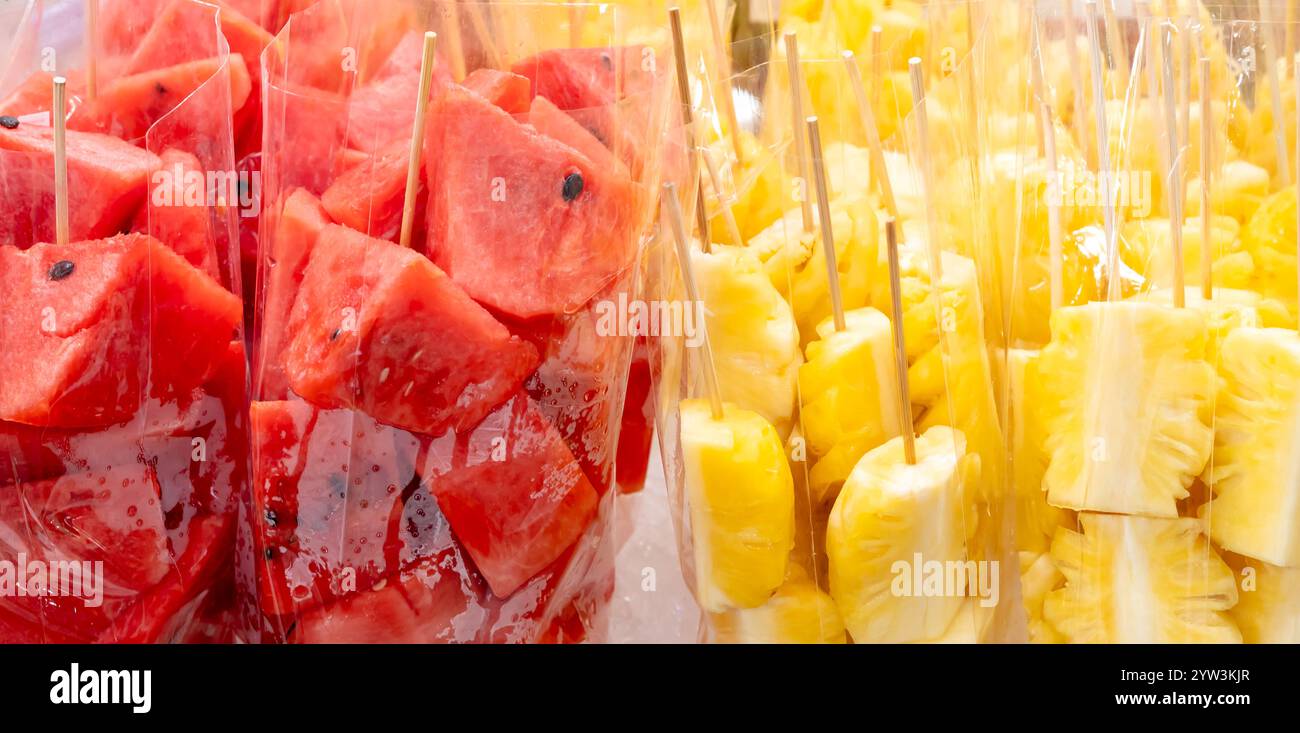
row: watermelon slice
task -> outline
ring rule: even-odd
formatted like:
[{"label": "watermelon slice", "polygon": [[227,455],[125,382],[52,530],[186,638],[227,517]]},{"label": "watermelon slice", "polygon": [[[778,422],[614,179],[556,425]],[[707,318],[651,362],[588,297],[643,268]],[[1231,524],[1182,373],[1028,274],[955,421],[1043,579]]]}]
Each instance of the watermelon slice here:
[{"label": "watermelon slice", "polygon": [[99,53],[115,56],[127,55],[133,51],[147,33],[168,3],[173,0],[100,0],[99,17]]},{"label": "watermelon slice", "polygon": [[656,77],[653,50],[644,46],[626,46],[613,48],[577,48],[548,50],[514,64],[512,71],[529,79],[532,86],[532,96],[545,96],[563,110],[584,109],[604,106],[624,98],[643,95],[653,90]]},{"label": "watermelon slice", "polygon": [[[0,103],[0,115],[19,117],[49,112],[53,105],[52,90],[54,74],[38,71],[30,76]],[[84,94],[84,75],[77,70],[66,75],[67,81],[66,91],[69,107],[74,109],[79,105]],[[48,124],[48,116],[41,124]]]},{"label": "watermelon slice", "polygon": [[266,264],[263,307],[261,314],[261,327],[259,369],[257,393],[264,400],[287,398],[289,386],[284,371],[284,350],[287,346],[286,327],[312,250],[320,233],[332,222],[317,198],[304,189],[296,189],[287,198],[276,221],[273,238],[269,244],[270,256]]},{"label": "watermelon slice", "polygon": [[[433,260],[474,299],[520,319],[575,311],[631,264],[635,253],[634,225],[639,199],[631,182],[612,171],[598,169],[585,155],[514,120],[510,115],[468,90],[452,89],[430,108],[424,152],[429,191],[428,244]],[[491,140],[491,145],[476,144],[480,140]]]},{"label": "watermelon slice", "polygon": [[528,110],[528,122],[540,133],[567,145],[587,157],[598,170],[613,171],[614,175],[627,176],[627,172],[622,162],[615,157],[609,147],[569,114],[561,110],[546,97],[534,97]]},{"label": "watermelon slice", "polygon": [[[251,94],[251,81],[243,57],[232,55],[225,59],[213,57],[122,77],[104,86],[95,100],[83,103],[68,118],[68,129],[110,134],[131,142],[142,140],[150,127],[174,109],[222,69],[223,64],[227,64],[231,89],[230,110],[240,110]],[[214,110],[210,114],[228,115],[228,111]]]},{"label": "watermelon slice", "polygon": [[362,414],[347,410],[319,410],[302,401],[253,402],[250,413],[253,439],[255,545],[259,555],[259,596],[263,612],[272,617],[294,615],[354,591],[364,591],[398,568],[404,547],[417,543],[402,520],[402,495],[414,479],[419,441],[409,433],[379,424]]},{"label": "watermelon slice", "polygon": [[626,387],[626,397],[623,407],[615,467],[617,485],[620,492],[625,494],[638,492],[644,487],[653,441],[655,425],[655,412],[654,393],[648,346],[643,336],[637,339]]},{"label": "watermelon slice", "polygon": [[215,279],[219,279],[216,244],[207,193],[204,169],[196,157],[182,150],[168,149],[161,154],[159,167],[153,172],[148,196],[144,205],[139,208],[131,228],[135,232],[146,233],[166,244],[193,265]]},{"label": "watermelon slice", "polygon": [[435,441],[430,449],[423,475],[452,529],[497,597],[505,598],[556,559],[577,540],[595,516],[598,495],[553,426],[526,395],[519,394],[497,410],[469,434],[449,434]]},{"label": "watermelon slice", "polygon": [[[402,141],[408,146],[413,131],[416,101],[419,90],[419,68],[422,58],[422,34],[410,34],[395,51],[393,55],[370,82],[355,89],[350,98],[345,127],[346,140],[351,147],[369,153],[374,153],[388,148],[396,141]],[[432,93],[435,98],[441,89],[453,83],[446,65],[440,61],[434,64]],[[413,67],[410,58],[412,49],[415,53]]]},{"label": "watermelon slice", "polygon": [[521,75],[488,68],[482,68],[469,73],[463,82],[464,86],[498,107],[510,114],[524,114],[529,112],[531,93],[529,80]]},{"label": "watermelon slice", "polygon": [[64,245],[44,244],[25,251],[0,246],[0,282],[7,297],[0,305],[0,351],[16,366],[0,375],[0,419],[27,424],[60,427],[93,427],[121,422],[133,416],[146,394],[167,401],[187,394],[206,379],[226,353],[242,317],[239,299],[152,237],[134,234]]},{"label": "watermelon slice", "polygon": [[415,251],[332,224],[320,235],[307,267],[288,327],[292,336],[286,356],[286,371],[293,391],[321,406],[359,409],[382,422],[435,436],[450,428],[464,431],[513,394],[536,365],[536,350],[510,333],[462,292],[444,273]]},{"label": "watermelon slice", "polygon": [[347,151],[340,129],[336,124],[322,124],[322,120],[345,119],[347,112],[346,99],[340,95],[319,91],[300,85],[279,88],[268,86],[265,115],[269,142],[263,153],[262,169],[267,180],[278,181],[277,191],[289,191],[301,187],[318,196],[325,190],[342,169],[354,161],[363,159],[362,154]]},{"label": "watermelon slice", "polygon": [[[394,241],[399,240],[405,196],[407,170],[410,157],[409,140],[398,140],[367,159],[355,165],[334,181],[321,197],[321,203],[334,221],[376,238]],[[417,212],[423,212],[426,195],[419,181],[420,189],[417,199]]]},{"label": "watermelon slice", "polygon": [[[144,198],[148,175],[160,165],[158,156],[106,135],[68,131],[66,138],[69,191],[69,233],[72,240],[104,237],[119,232],[130,219]],[[0,219],[0,244],[26,249],[37,242],[55,240],[53,128],[21,123],[13,130],[0,127],[0,209],[5,213]]]},{"label": "watermelon slice", "polygon": [[218,53],[218,26],[228,45],[230,53],[241,55],[251,78],[260,79],[260,57],[262,50],[272,41],[272,35],[232,8],[223,7],[218,11],[211,6],[189,0],[172,0],[163,9],[135,48],[124,70],[128,75],[157,70],[214,56]]}]

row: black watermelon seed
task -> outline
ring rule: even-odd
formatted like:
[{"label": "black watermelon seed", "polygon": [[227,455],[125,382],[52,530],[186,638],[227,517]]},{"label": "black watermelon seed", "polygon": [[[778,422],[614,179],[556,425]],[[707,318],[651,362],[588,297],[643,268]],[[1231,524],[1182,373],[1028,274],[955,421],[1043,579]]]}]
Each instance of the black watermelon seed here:
[{"label": "black watermelon seed", "polygon": [[75,266],[73,262],[68,260],[62,260],[55,263],[50,269],[48,273],[49,279],[53,281],[61,280],[69,276],[73,273]]},{"label": "black watermelon seed", "polygon": [[157,95],[161,96],[167,94],[167,88],[160,82],[155,82],[155,91]]},{"label": "black watermelon seed", "polygon": [[599,56],[604,67],[608,71],[612,71],[613,67],[612,65],[612,61],[608,53],[603,53]]},{"label": "black watermelon seed", "polygon": [[336,340],[340,334],[341,329],[335,329],[330,335],[330,341]]},{"label": "black watermelon seed", "polygon": [[581,173],[571,173],[565,177],[562,188],[562,196],[566,202],[571,202],[577,198],[582,192],[584,188],[584,181]]},{"label": "black watermelon seed", "polygon": [[19,125],[19,120],[15,117],[6,115],[4,116],[0,116],[0,127],[3,127],[7,129],[16,129]]},{"label": "black watermelon seed", "polygon": [[275,553],[273,548],[267,548],[264,553],[265,559],[269,561],[274,559]]}]

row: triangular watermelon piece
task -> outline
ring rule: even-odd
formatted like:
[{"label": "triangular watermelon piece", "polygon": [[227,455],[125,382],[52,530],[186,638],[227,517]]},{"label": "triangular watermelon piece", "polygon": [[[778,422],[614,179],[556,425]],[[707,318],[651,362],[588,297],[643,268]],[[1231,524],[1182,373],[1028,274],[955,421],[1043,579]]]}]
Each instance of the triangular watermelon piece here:
[{"label": "triangular watermelon piece", "polygon": [[469,73],[463,82],[464,86],[503,110],[511,114],[526,114],[529,110],[531,95],[529,79],[517,74],[489,68],[482,68]]},{"label": "triangular watermelon piece", "polygon": [[402,495],[415,478],[419,440],[407,432],[379,424],[363,414],[348,410],[320,410],[303,401],[252,402],[251,411],[255,545],[259,558],[259,599],[264,613],[270,617],[293,616],[354,591],[363,591],[398,569],[404,553],[422,540],[411,535],[402,520]]},{"label": "triangular watermelon piece", "polygon": [[626,46],[611,48],[579,48],[547,50],[515,64],[511,71],[530,79],[533,96],[545,96],[563,110],[590,108],[607,105],[623,98],[645,94],[653,88],[656,76],[653,50],[643,46]]},{"label": "triangular watermelon piece", "polygon": [[430,108],[424,152],[429,192],[428,220],[430,257],[476,300],[520,319],[575,311],[631,263],[635,254],[634,223],[637,217],[638,197],[629,181],[608,170],[599,170],[587,157],[570,147],[541,134],[475,94],[464,89],[451,89]]},{"label": "triangular watermelon piece", "polygon": [[205,380],[226,353],[242,317],[239,299],[158,241],[146,235],[130,234],[103,240],[38,245],[26,251],[0,246],[0,281],[7,296],[0,304],[0,349],[15,367],[0,374],[0,419],[26,424],[59,427],[95,427],[122,422],[134,415],[146,395],[167,401],[184,397]]},{"label": "triangular watermelon piece", "polygon": [[274,39],[269,33],[248,18],[228,6],[221,7],[219,11],[210,6],[191,0],[170,0],[136,47],[124,71],[128,75],[157,70],[215,56],[218,50],[217,37],[218,27],[227,42],[230,52],[241,56],[251,79],[260,80],[260,53]]},{"label": "triangular watermelon piece", "polygon": [[332,224],[320,236],[306,270],[288,328],[292,335],[285,366],[292,390],[320,406],[357,408],[383,423],[435,435],[448,429],[467,430],[514,393],[537,364],[536,350],[510,333],[455,285],[443,272],[412,250]]},{"label": "triangular watermelon piece", "polygon": [[598,170],[611,171],[616,175],[627,176],[626,169],[605,144],[569,114],[561,110],[545,97],[534,97],[528,110],[528,122],[540,133],[567,145],[586,156]]},{"label": "triangular watermelon piece", "polygon": [[[49,112],[53,105],[52,89],[54,75],[43,71],[39,71],[34,73],[15,89],[0,104],[0,115],[19,117]],[[73,110],[79,105],[84,94],[84,75],[78,70],[66,75],[67,81],[66,90],[69,107]],[[41,124],[49,124],[48,118]]]},{"label": "triangular watermelon piece", "polygon": [[[159,157],[107,135],[68,131],[65,140],[68,168],[69,212],[69,236],[73,240],[103,237],[120,232],[144,199],[148,175],[159,166]],[[14,129],[0,128],[0,211],[0,244],[26,248],[37,242],[55,240],[53,128],[21,123]]]},{"label": "triangular watermelon piece", "polygon": [[557,432],[528,396],[521,393],[490,415],[469,434],[449,434],[432,443],[423,475],[452,529],[498,598],[506,597],[564,553],[577,540],[596,514],[597,494]]},{"label": "triangular watermelon piece", "polygon": [[[410,34],[397,48],[393,55],[370,82],[355,89],[350,97],[346,124],[346,139],[351,147],[366,152],[377,152],[400,140],[409,143],[414,126],[415,108],[419,90],[419,68],[422,58],[422,34]],[[434,64],[432,94],[436,99],[442,89],[452,83],[446,64],[439,60]],[[415,54],[413,67],[410,57],[412,49]]]},{"label": "triangular watermelon piece", "polygon": [[151,178],[152,182],[144,205],[139,208],[131,228],[135,232],[148,234],[166,244],[193,265],[215,279],[219,279],[216,245],[210,208],[206,200],[207,188],[204,169],[196,157],[186,152],[169,148],[161,154],[159,166]]},{"label": "triangular watermelon piece", "polygon": [[[69,115],[68,129],[105,133],[133,142],[143,139],[149,128],[220,71],[223,64],[229,64],[230,94],[230,110],[240,110],[251,94],[251,81],[243,57],[232,55],[225,59],[214,57],[121,77],[104,86],[95,100],[85,102]],[[214,109],[210,113],[215,116],[227,116],[230,111]]]},{"label": "triangular watermelon piece", "polygon": [[286,328],[312,250],[320,234],[331,221],[318,199],[305,189],[296,189],[286,199],[276,221],[272,241],[268,244],[270,255],[266,263],[263,306],[260,317],[261,326],[259,369],[256,394],[263,400],[284,399],[288,394],[289,386],[284,370],[284,353],[288,340]]},{"label": "triangular watermelon piece", "polygon": [[[380,239],[395,241],[399,238],[404,204],[409,153],[409,142],[399,140],[352,167],[334,181],[321,197],[322,204],[334,221]],[[416,212],[423,212],[426,199],[422,178],[416,181],[420,189],[417,195]],[[421,222],[416,221],[417,229]]]},{"label": "triangular watermelon piece", "polygon": [[347,149],[340,126],[332,122],[346,117],[347,101],[343,96],[297,85],[284,88],[270,87],[265,104],[265,121],[270,141],[263,153],[262,170],[267,178],[277,180],[279,190],[289,191],[301,186],[318,197],[342,170],[365,158],[365,154]]}]

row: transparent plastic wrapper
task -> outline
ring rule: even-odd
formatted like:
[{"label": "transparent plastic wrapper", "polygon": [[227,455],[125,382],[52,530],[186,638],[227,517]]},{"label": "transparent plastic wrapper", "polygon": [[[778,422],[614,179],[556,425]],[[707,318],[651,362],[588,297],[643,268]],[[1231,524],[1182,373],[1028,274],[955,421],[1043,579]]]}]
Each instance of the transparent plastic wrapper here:
[{"label": "transparent plastic wrapper", "polygon": [[[266,53],[265,212],[260,233],[259,318],[251,414],[253,490],[247,508],[258,563],[249,579],[258,599],[261,639],[282,642],[571,642],[603,638],[607,601],[613,589],[612,494],[623,404],[636,333],[625,320],[638,295],[641,240],[649,225],[660,162],[657,143],[668,88],[659,48],[624,45],[617,11],[601,6],[387,3],[350,15],[340,3],[327,0],[293,16]],[[426,30],[437,32],[428,103],[417,145],[421,158],[410,214],[404,202]],[[557,33],[577,16],[582,33]],[[404,219],[412,225],[409,246],[402,246]]]},{"label": "transparent plastic wrapper", "polygon": [[[249,94],[247,71],[219,32],[215,6],[179,1],[140,34],[101,22],[94,46],[86,44],[78,4],[33,2],[13,26],[0,89],[0,205],[6,216],[0,238],[0,309],[0,346],[15,364],[0,380],[0,560],[7,571],[0,599],[0,642],[219,642],[241,638],[233,569],[237,565],[236,506],[247,484],[246,364],[238,263],[237,220],[244,209],[235,175],[231,114]],[[62,243],[56,237],[52,86],[55,74],[67,77],[68,236]],[[89,89],[87,48],[96,48],[96,89]]]},{"label": "transparent plastic wrapper", "polygon": [[[1013,553],[1012,514],[991,353],[998,341],[987,334],[981,294],[988,264],[979,243],[977,215],[928,205],[944,199],[934,181],[973,173],[976,135],[957,123],[971,106],[962,89],[964,67],[932,75],[925,142],[911,111],[899,116],[896,134],[878,151],[893,187],[893,203],[884,202],[857,95],[840,48],[819,59],[801,53],[800,76],[811,81],[798,101],[803,116],[818,116],[820,146],[810,142],[812,131],[792,125],[788,40],[774,41],[775,60],[736,76],[731,88],[746,89],[745,79],[762,79],[753,96],[764,101],[751,134],[766,143],[762,153],[775,159],[776,218],[736,244],[716,199],[748,200],[730,207],[736,230],[746,231],[742,212],[760,210],[744,176],[723,177],[721,197],[711,170],[701,173],[714,215],[710,246],[689,245],[690,268],[702,302],[689,303],[675,242],[658,239],[650,296],[697,317],[698,329],[657,339],[659,431],[686,577],[707,617],[703,637],[718,642],[965,642],[1014,640],[1025,635],[1017,609]],[[901,321],[917,458],[906,461],[890,275],[883,228],[887,213],[897,213]],[[819,149],[828,189],[823,213],[815,180],[816,166],[798,157],[798,146]],[[827,219],[833,236],[839,298],[831,292],[823,233]],[[707,369],[715,375],[721,406],[712,406]],[[712,363],[700,354],[706,332]],[[922,161],[934,167],[928,180]]]},{"label": "transparent plastic wrapper", "polygon": [[[1294,86],[1294,26],[1269,21],[1272,5],[1258,19],[1236,20],[1188,3],[1151,3],[1130,16],[1085,15],[1073,29],[1059,14],[1039,18],[1039,43],[1079,52],[1082,94],[1060,86],[1072,74],[1048,74],[1032,99],[1042,122],[1021,148],[1026,167],[1056,175],[1028,199],[1036,213],[1021,220],[1017,236],[1037,258],[1018,261],[1018,294],[1037,288],[1039,305],[1012,319],[1008,368],[1013,426],[1009,439],[1019,513],[1016,539],[1032,642],[1108,643],[1297,642],[1300,595],[1294,555],[1299,528],[1292,467],[1300,457],[1294,434],[1296,365],[1294,185],[1289,215],[1269,210],[1269,202],[1284,199],[1294,175],[1275,163],[1288,142],[1271,120],[1296,116],[1273,91]],[[1070,120],[1055,117],[1052,108],[1074,110]]]}]

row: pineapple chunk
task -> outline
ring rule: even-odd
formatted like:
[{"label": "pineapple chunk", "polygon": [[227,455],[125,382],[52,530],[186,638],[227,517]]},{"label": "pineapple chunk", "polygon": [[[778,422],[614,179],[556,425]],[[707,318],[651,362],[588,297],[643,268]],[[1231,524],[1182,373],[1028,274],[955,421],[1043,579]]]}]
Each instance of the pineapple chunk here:
[{"label": "pineapple chunk", "polygon": [[[1149,286],[1172,288],[1174,280],[1170,225],[1168,218],[1153,218],[1128,222],[1124,227],[1123,236],[1132,248],[1135,256],[1143,265],[1141,269]],[[1201,282],[1201,257],[1203,237],[1201,218],[1197,216],[1186,219],[1182,228],[1182,245],[1184,286],[1199,286]],[[1233,218],[1214,215],[1211,222],[1211,255],[1214,263],[1239,250],[1237,238],[1240,227]],[[1222,270],[1217,278],[1213,267],[1210,274],[1215,282],[1223,282]]]},{"label": "pineapple chunk", "polygon": [[[1211,180],[1211,210],[1213,214],[1227,216],[1244,226],[1269,194],[1270,180],[1268,171],[1242,159],[1226,162]],[[1189,218],[1200,216],[1202,200],[1202,178],[1196,177],[1189,182],[1184,211]]]},{"label": "pineapple chunk", "polygon": [[1213,438],[1210,422],[1216,379],[1213,369],[1205,360],[1207,333],[1205,314],[1193,309],[1176,309],[1151,303],[1127,301],[1060,308],[1052,317],[1053,339],[1030,369],[1029,380],[1043,385],[1045,415],[1043,424],[1049,461],[1043,482],[1051,505],[1070,509],[1170,517],[1178,516],[1176,501],[1189,495],[1187,489],[1209,459]]},{"label": "pineapple chunk", "polygon": [[807,347],[807,361],[799,369],[799,389],[802,402],[801,421],[810,451],[816,456],[825,456],[838,446],[860,452],[837,457],[832,465],[843,466],[843,473],[837,476],[817,475],[813,486],[818,504],[834,496],[834,484],[843,482],[852,466],[867,451],[899,433],[901,428],[891,326],[888,318],[875,308],[862,308],[845,313],[846,330],[836,332],[833,319],[824,320],[817,328],[820,339]]},{"label": "pineapple chunk", "polygon": [[[802,342],[806,344],[814,338],[817,325],[832,313],[832,308],[824,248],[818,235],[802,233],[801,212],[796,208],[750,240],[749,247],[763,262],[772,284],[793,308]],[[830,205],[842,302],[846,311],[866,306],[868,285],[872,280],[878,263],[876,214],[868,199],[862,195],[837,197]]]},{"label": "pineapple chunk", "polygon": [[1254,644],[1300,644],[1300,568],[1284,568],[1229,553],[1225,559],[1238,575],[1239,601],[1230,612],[1240,629],[1244,642]]},{"label": "pineapple chunk", "polygon": [[866,454],[853,470],[832,508],[826,532],[830,590],[852,638],[859,643],[920,641],[941,636],[949,628],[965,597],[959,596],[925,597],[919,588],[909,594],[897,593],[898,563],[910,565],[920,557],[925,562],[965,561],[963,514],[965,439],[961,433],[945,427],[934,427],[916,440],[917,463],[909,466],[904,460],[902,437],[895,438]]},{"label": "pineapple chunk", "polygon": [[[731,208],[741,234],[747,240],[779,219],[782,212],[782,171],[779,157],[748,132],[741,129],[738,134],[744,161],[744,167],[735,168],[730,142],[722,139],[714,143],[714,159],[724,166],[720,173],[726,180],[724,193],[731,194],[732,198],[727,203]],[[722,236],[726,231],[716,193],[712,191],[710,178],[706,175],[702,181],[708,194],[706,198],[710,206],[710,226],[715,238]]]},{"label": "pineapple chunk", "polygon": [[1065,586],[1046,595],[1043,616],[1069,643],[1240,643],[1242,635],[1226,612],[1237,602],[1237,591],[1232,572],[1202,534],[1198,521],[1190,518],[1163,519],[1132,516],[1083,513],[1078,517],[1083,532],[1059,529],[1051,549],[1051,559],[1065,578]]},{"label": "pineapple chunk", "polygon": [[681,436],[685,493],[689,508],[697,599],[704,611],[721,612],[734,608],[753,608],[763,605],[784,580],[794,539],[794,486],[782,443],[774,428],[757,413],[725,404],[723,420],[714,420],[708,400],[691,399],[680,402]]},{"label": "pineapple chunk", "polygon": [[1019,552],[1022,602],[1027,615],[1029,639],[1031,643],[1048,644],[1063,642],[1063,638],[1044,618],[1044,602],[1049,593],[1059,588],[1064,581],[1064,576],[1057,570],[1049,552],[1038,553],[1021,551]]},{"label": "pineapple chunk", "polygon": [[[1211,300],[1206,301],[1199,287],[1187,287],[1184,291],[1185,307],[1198,310],[1205,314],[1207,327],[1206,361],[1212,365],[1219,365],[1221,345],[1230,333],[1239,328],[1254,328],[1279,318],[1285,319],[1285,309],[1280,304],[1262,299],[1258,294],[1251,291],[1225,288],[1214,288]],[[1170,289],[1156,289],[1143,294],[1135,299],[1166,305],[1172,303],[1173,294]]]},{"label": "pineapple chunk", "polygon": [[946,631],[941,635],[934,638],[912,642],[923,644],[974,644],[979,643],[983,626],[981,614],[977,612],[976,601],[972,599],[965,599]]},{"label": "pineapple chunk", "polygon": [[[1242,249],[1250,255],[1253,268],[1250,274],[1249,287],[1266,298],[1275,299],[1285,304],[1294,316],[1297,292],[1296,211],[1296,189],[1292,185],[1268,197],[1247,223],[1241,235]],[[1287,326],[1295,325],[1293,316]]]},{"label": "pineapple chunk", "polygon": [[1228,550],[1276,565],[1300,567],[1300,336],[1291,330],[1243,328],[1231,332],[1225,339],[1219,368],[1225,384],[1216,402],[1214,462],[1208,476],[1216,497],[1203,512],[1212,540]]},{"label": "pineapple chunk", "polygon": [[837,608],[830,596],[821,590],[796,566],[792,566],[790,574],[786,581],[766,603],[756,608],[735,610],[711,618],[717,641],[722,643],[781,644],[842,644],[846,642],[845,630]]},{"label": "pineapple chunk", "polygon": [[1042,489],[1042,482],[1047,463],[1043,442],[1045,434],[1040,422],[1042,409],[1041,384],[1028,378],[1028,368],[1038,356],[1038,351],[1014,349],[1008,352],[1008,367],[1010,387],[1009,421],[1010,425],[1011,465],[1016,501],[1016,548],[1022,552],[1042,553],[1046,551],[1057,528],[1072,523],[1071,512],[1049,505]]},{"label": "pineapple chunk", "polygon": [[705,317],[722,399],[759,414],[774,426],[781,435],[788,435],[793,419],[799,370],[802,359],[799,348],[799,336],[791,308],[770,283],[758,259],[747,249],[715,245],[710,253],[693,251],[692,264],[706,312]]}]

